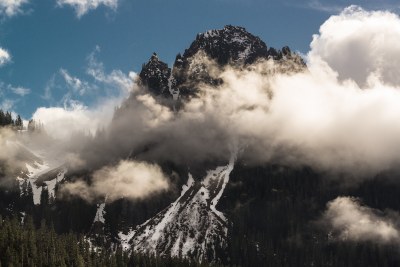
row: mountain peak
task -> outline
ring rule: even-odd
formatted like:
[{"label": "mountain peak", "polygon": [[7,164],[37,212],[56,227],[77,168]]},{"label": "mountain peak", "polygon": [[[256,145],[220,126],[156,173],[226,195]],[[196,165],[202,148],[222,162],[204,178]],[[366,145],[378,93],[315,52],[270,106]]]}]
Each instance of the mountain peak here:
[{"label": "mountain peak", "polygon": [[260,57],[264,57],[267,58],[268,54],[268,50],[266,45],[260,38],[249,33],[245,28],[231,25],[227,25],[222,29],[214,30],[210,30],[204,33],[198,34],[195,41],[191,45],[185,52],[183,56],[187,58],[193,56],[198,52],[202,50],[211,58],[216,60],[219,64],[224,65],[233,62],[252,63]]},{"label": "mountain peak", "polygon": [[154,95],[169,94],[168,85],[168,81],[170,76],[171,70],[168,65],[159,59],[158,55],[154,52],[148,62],[142,66],[142,69],[139,76],[143,85],[147,87]]},{"label": "mountain peak", "polygon": [[149,61],[149,62],[153,62],[156,61],[156,62],[160,61],[158,56],[156,52],[153,52],[153,53]]}]

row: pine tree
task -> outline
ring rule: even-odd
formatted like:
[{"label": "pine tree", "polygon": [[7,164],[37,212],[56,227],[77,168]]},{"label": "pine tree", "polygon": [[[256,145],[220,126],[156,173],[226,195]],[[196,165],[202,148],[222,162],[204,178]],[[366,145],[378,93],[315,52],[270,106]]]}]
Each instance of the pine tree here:
[{"label": "pine tree", "polygon": [[17,130],[22,130],[23,128],[23,122],[20,116],[21,115],[18,115],[16,121],[15,120],[15,125]]}]

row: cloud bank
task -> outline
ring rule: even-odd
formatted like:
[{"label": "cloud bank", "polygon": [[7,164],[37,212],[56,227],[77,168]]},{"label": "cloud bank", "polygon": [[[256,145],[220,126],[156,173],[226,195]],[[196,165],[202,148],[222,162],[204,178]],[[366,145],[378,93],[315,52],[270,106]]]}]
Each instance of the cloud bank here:
[{"label": "cloud bank", "polygon": [[[127,75],[117,70],[108,73],[93,55],[89,56],[87,74],[101,85],[118,87],[123,96],[130,94],[128,100],[124,101],[111,120],[115,104],[123,98],[117,97],[114,102],[106,100],[90,107],[72,101],[65,107],[38,109],[33,118],[43,121],[51,135],[66,139],[73,130],[94,131],[100,126],[104,126],[105,131],[93,141],[81,147],[80,157],[89,169],[99,169],[113,162],[126,158],[149,162],[173,162],[191,168],[210,162],[216,164],[229,161],[232,146],[240,148],[239,160],[243,160],[250,164],[277,163],[293,166],[308,165],[319,171],[357,182],[398,166],[400,162],[400,79],[400,69],[396,67],[400,52],[393,40],[400,39],[400,18],[391,12],[368,11],[352,6],[335,16],[330,17],[320,28],[319,34],[314,35],[307,58],[308,68],[299,72],[290,71],[294,65],[276,63],[269,59],[249,66],[220,68],[205,58],[196,58],[196,62],[205,63],[211,75],[225,81],[217,87],[199,84],[198,96],[190,98],[177,110],[170,109],[145,89],[137,87],[134,82],[134,75]],[[86,191],[89,199],[99,191],[83,185],[75,187],[82,193]],[[76,80],[68,72],[65,80],[73,87],[80,87],[83,83]],[[125,195],[123,191],[112,195]],[[111,126],[105,127],[109,121]]]},{"label": "cloud bank", "polygon": [[328,225],[330,231],[336,239],[344,241],[352,241],[361,242],[370,241],[384,244],[394,242],[399,242],[400,234],[398,225],[394,222],[399,217],[398,213],[389,215],[360,204],[359,200],[351,197],[339,197],[327,204],[327,209],[320,221]]},{"label": "cloud bank", "polygon": [[369,12],[353,6],[330,18],[321,26],[319,34],[315,35],[311,44],[311,49],[307,56],[308,70],[295,73],[281,70],[289,68],[268,60],[244,68],[227,68],[221,69],[205,60],[211,74],[225,82],[216,88],[200,84],[199,97],[190,98],[179,111],[175,112],[165,107],[145,91],[134,92],[126,104],[126,110],[121,112],[112,126],[110,142],[126,155],[132,150],[146,160],[172,160],[178,163],[197,162],[208,160],[229,160],[229,145],[236,144],[243,148],[242,158],[254,163],[276,162],[293,165],[309,165],[320,171],[338,173],[364,178],[392,168],[400,164],[400,104],[400,85],[397,80],[400,74],[396,58],[400,57],[400,50],[392,41],[400,38],[400,20],[398,16],[389,12],[374,11]]}]

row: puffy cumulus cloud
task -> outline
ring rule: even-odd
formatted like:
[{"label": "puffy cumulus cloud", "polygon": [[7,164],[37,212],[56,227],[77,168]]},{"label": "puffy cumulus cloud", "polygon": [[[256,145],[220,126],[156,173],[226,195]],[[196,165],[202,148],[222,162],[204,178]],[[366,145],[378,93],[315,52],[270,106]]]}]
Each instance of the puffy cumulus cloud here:
[{"label": "puffy cumulus cloud", "polygon": [[120,99],[117,98],[100,101],[96,106],[90,108],[79,102],[71,101],[63,107],[42,107],[37,109],[33,115],[33,119],[44,124],[47,133],[54,138],[58,139],[67,140],[78,133],[82,133],[86,134],[89,133],[94,134],[98,129],[106,127],[112,118],[112,113],[116,106],[120,105]]},{"label": "puffy cumulus cloud", "polygon": [[23,12],[22,9],[22,7],[23,5],[28,3],[30,1],[28,0],[0,0],[0,14],[4,16],[10,17],[14,16]]},{"label": "puffy cumulus cloud", "polygon": [[121,198],[136,199],[142,199],[154,194],[168,189],[169,185],[168,180],[163,173],[159,166],[142,162],[130,161],[121,161],[115,166],[108,166],[94,172],[90,186],[81,180],[73,183],[66,183],[62,190],[64,194],[75,195],[79,196],[89,201],[92,201],[99,198],[105,198],[109,201],[113,201]]},{"label": "puffy cumulus cloud", "polygon": [[70,6],[75,9],[76,14],[78,18],[80,18],[91,10],[97,9],[98,7],[103,5],[104,6],[109,8],[113,10],[116,10],[118,6],[118,0],[57,0],[57,5],[60,6],[66,6],[66,5]]},{"label": "puffy cumulus cloud", "polygon": [[320,33],[314,36],[311,45],[310,57],[319,57],[329,65],[332,69],[338,73],[341,80],[349,79],[353,80],[363,87],[368,86],[369,79],[377,77],[384,83],[396,86],[400,86],[400,71],[396,64],[400,59],[400,48],[397,44],[400,34],[400,19],[397,14],[386,11],[367,11],[357,6],[350,6],[338,15],[330,17],[320,28]]},{"label": "puffy cumulus cloud", "polygon": [[399,228],[394,221],[398,215],[397,213],[385,214],[378,210],[373,209],[369,207],[361,205],[358,199],[347,197],[338,197],[327,204],[327,209],[322,217],[321,221],[328,229],[335,239],[349,241],[369,241],[381,243],[399,242],[400,233]]},{"label": "puffy cumulus cloud", "polygon": [[0,66],[2,66],[11,61],[11,57],[10,53],[6,50],[2,48],[0,48]]}]

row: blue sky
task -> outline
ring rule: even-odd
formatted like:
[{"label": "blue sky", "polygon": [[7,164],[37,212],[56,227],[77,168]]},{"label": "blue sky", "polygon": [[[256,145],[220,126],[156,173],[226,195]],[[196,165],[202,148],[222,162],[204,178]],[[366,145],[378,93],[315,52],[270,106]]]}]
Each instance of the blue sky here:
[{"label": "blue sky", "polygon": [[268,45],[278,48],[287,45],[302,53],[307,53],[313,33],[318,33],[319,26],[333,14],[338,13],[343,8],[354,3],[368,9],[389,9],[398,14],[398,5],[393,1],[351,1],[240,0],[141,0],[0,0],[0,83],[0,107],[19,113],[26,119],[30,118],[38,107],[63,106],[80,103],[89,107],[101,99],[122,94],[120,86],[128,86],[129,72],[139,72],[142,64],[147,61],[153,51],[157,52],[161,59],[171,64],[178,52],[183,52],[199,32],[220,28],[227,24],[243,26],[256,35],[260,36]]}]

